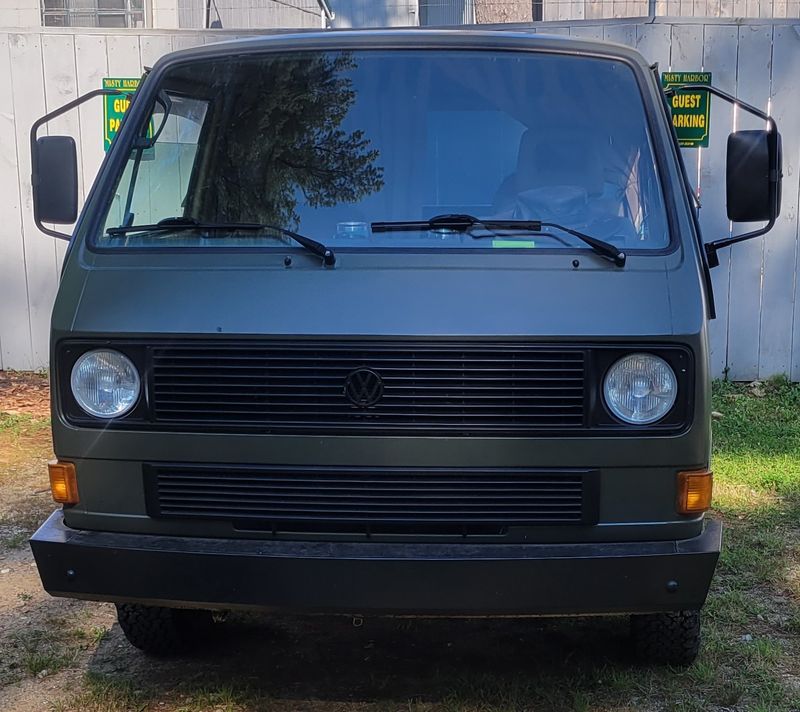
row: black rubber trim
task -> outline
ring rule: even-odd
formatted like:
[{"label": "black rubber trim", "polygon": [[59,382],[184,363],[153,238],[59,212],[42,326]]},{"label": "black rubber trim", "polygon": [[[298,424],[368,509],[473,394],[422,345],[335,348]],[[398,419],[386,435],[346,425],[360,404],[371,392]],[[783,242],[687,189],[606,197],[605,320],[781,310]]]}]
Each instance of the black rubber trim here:
[{"label": "black rubber trim", "polygon": [[205,608],[251,608],[310,612],[438,615],[564,615],[698,610],[704,603],[719,554],[722,524],[709,520],[700,536],[682,541],[593,544],[409,544],[305,542],[215,539],[77,531],[64,526],[62,512],[55,511],[30,540],[44,588],[53,595],[96,600]]}]

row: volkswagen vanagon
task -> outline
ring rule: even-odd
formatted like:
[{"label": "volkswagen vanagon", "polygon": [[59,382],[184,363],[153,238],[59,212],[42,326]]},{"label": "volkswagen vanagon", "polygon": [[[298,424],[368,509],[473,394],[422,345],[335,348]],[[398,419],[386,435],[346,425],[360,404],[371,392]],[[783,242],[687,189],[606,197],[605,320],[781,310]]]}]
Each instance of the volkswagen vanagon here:
[{"label": "volkswagen vanagon", "polygon": [[[52,318],[52,493],[61,506],[33,536],[32,546],[44,586],[53,595],[115,602],[129,642],[155,655],[175,651],[211,611],[241,608],[331,614],[443,616],[627,615],[639,658],[686,665],[697,655],[702,608],[720,551],[721,525],[703,516],[711,502],[708,320],[715,314],[709,272],[721,247],[768,231],[779,211],[780,143],[775,123],[751,106],[766,128],[736,132],[728,138],[727,197],[731,220],[756,223],[750,232],[703,244],[691,189],[656,70],[628,47],[510,31],[408,31],[315,32],[240,40],[171,53],[146,72],[78,218],[75,143],[68,137],[37,135],[45,117],[32,129],[35,218],[44,231],[75,221]],[[719,100],[738,100],[706,86]]]}]

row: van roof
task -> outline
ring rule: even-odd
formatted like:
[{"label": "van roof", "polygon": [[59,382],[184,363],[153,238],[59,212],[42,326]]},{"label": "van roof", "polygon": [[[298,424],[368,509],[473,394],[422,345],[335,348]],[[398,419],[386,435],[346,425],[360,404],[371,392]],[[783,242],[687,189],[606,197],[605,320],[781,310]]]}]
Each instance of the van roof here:
[{"label": "van roof", "polygon": [[539,33],[532,28],[521,28],[517,25],[508,30],[496,25],[489,29],[471,26],[461,29],[424,29],[416,28],[302,31],[275,32],[213,43],[169,53],[158,60],[154,67],[159,69],[164,65],[196,59],[206,59],[267,51],[359,49],[380,48],[453,48],[495,50],[521,49],[617,57],[647,68],[647,62],[636,50],[621,44]]}]

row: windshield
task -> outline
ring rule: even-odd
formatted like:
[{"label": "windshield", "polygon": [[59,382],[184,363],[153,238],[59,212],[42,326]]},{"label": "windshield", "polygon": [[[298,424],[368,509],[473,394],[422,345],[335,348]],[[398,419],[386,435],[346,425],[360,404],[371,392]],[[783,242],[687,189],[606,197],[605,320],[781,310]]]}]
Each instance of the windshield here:
[{"label": "windshield", "polygon": [[[280,247],[295,244],[274,230],[236,230],[232,223],[263,223],[299,232],[335,249],[520,248],[573,249],[586,246],[562,230],[548,229],[542,233],[503,230],[489,240],[475,240],[469,232],[440,229],[372,231],[373,222],[423,221],[442,214],[466,214],[481,219],[537,220],[581,231],[630,251],[663,249],[669,242],[664,206],[641,95],[632,69],[620,61],[547,53],[398,49],[354,51],[285,53],[215,59],[178,66],[166,73],[152,112],[118,182],[98,247]],[[185,218],[204,225],[228,223],[228,229],[145,230],[107,233],[108,228],[154,224],[168,218]]]}]

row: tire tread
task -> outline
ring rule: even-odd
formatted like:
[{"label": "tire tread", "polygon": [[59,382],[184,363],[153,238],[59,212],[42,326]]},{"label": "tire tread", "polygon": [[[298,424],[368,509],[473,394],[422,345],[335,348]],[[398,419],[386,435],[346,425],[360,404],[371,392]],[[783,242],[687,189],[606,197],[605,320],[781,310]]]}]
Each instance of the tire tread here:
[{"label": "tire tread", "polygon": [[207,611],[184,610],[153,606],[145,606],[137,604],[116,604],[117,614],[120,626],[127,640],[134,646],[150,655],[161,657],[177,654],[186,650],[195,630],[195,623],[203,623],[207,617],[210,623],[211,613]]},{"label": "tire tread", "polygon": [[680,611],[672,612],[631,616],[631,630],[635,652],[639,660],[661,664],[680,666],[688,666],[695,660],[699,652],[700,638],[700,611]]}]

